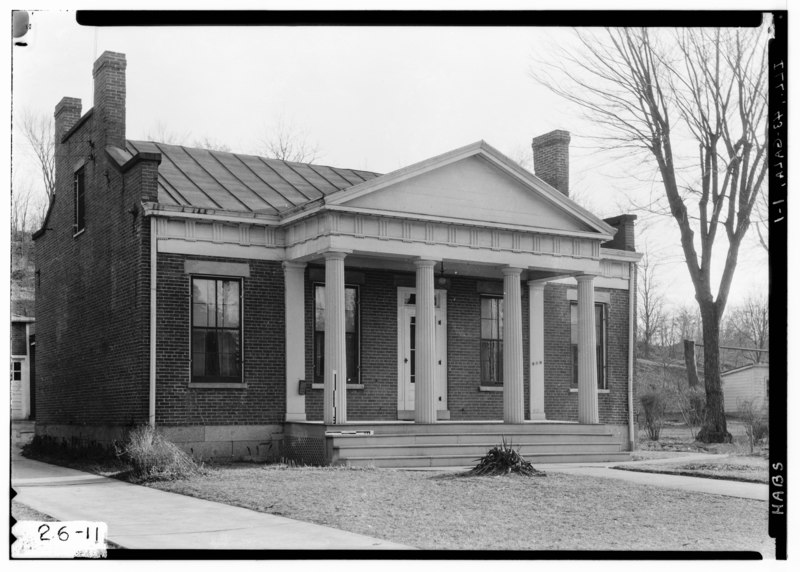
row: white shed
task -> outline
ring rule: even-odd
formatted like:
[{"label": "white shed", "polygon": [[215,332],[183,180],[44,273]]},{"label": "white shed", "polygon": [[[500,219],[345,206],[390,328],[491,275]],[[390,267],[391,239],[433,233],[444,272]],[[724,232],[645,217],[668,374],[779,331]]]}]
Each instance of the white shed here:
[{"label": "white shed", "polygon": [[746,366],[723,372],[721,376],[724,395],[724,405],[726,413],[736,413],[741,402],[753,399],[755,406],[767,409],[769,404],[769,364],[751,364]]}]

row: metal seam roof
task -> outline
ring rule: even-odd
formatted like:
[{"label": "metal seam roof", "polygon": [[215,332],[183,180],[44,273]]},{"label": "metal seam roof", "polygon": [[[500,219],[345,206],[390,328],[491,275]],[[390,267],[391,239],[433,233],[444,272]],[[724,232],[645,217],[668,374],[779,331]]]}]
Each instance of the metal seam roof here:
[{"label": "metal seam roof", "polygon": [[158,200],[165,204],[211,208],[236,212],[278,214],[320,199],[330,194],[379,176],[379,173],[304,163],[293,163],[246,154],[241,154],[155,142],[130,140],[126,142],[127,151],[136,154],[140,152],[159,152],[162,157],[158,175]]}]

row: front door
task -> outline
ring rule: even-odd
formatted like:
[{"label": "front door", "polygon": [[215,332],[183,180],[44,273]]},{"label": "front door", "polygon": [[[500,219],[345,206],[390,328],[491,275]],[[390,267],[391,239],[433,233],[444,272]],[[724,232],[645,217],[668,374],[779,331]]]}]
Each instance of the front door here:
[{"label": "front door", "polygon": [[[405,411],[413,411],[415,402],[416,369],[416,325],[415,288],[398,288],[398,410]],[[435,390],[437,410],[447,410],[447,402],[446,319],[446,291],[437,289],[435,293],[436,363]]]}]

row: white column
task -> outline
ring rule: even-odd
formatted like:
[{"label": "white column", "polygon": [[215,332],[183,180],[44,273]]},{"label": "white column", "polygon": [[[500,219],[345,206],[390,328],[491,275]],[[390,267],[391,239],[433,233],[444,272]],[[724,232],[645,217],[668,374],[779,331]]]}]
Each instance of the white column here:
[{"label": "white column", "polygon": [[593,276],[589,275],[576,276],[578,284],[578,415],[579,423],[590,424],[595,424],[599,423],[597,388],[596,352],[594,295]]},{"label": "white column", "polygon": [[437,419],[435,395],[436,351],[434,289],[434,266],[436,262],[432,260],[415,260],[416,270],[416,344],[415,423],[435,423]]},{"label": "white column", "polygon": [[[287,261],[283,263],[285,283],[285,326],[286,380],[286,421],[306,421],[305,404],[305,396],[299,393],[299,381],[305,379],[305,301],[304,272],[306,264]],[[311,387],[309,382],[306,387]]]},{"label": "white column", "polygon": [[507,267],[502,270],[504,278],[503,377],[503,406],[505,423],[524,423],[524,399],[522,335],[522,313],[520,277],[522,272],[520,268]]},{"label": "white column", "polygon": [[[325,331],[324,358],[325,362],[324,381],[324,424],[341,424],[347,422],[346,401],[346,384],[347,380],[346,361],[344,259],[347,253],[339,252],[328,252],[324,254],[325,260]],[[334,380],[336,385],[334,392]]]},{"label": "white column", "polygon": [[529,369],[530,389],[530,420],[545,420],[544,401],[544,290],[545,283],[529,281],[529,339],[530,361]]}]

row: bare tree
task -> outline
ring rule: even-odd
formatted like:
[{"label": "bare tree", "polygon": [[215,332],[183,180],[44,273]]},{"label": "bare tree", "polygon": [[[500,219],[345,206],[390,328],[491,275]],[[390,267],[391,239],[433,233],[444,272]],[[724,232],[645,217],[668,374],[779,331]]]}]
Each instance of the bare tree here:
[{"label": "bare tree", "polygon": [[231,152],[231,148],[226,144],[220,141],[213,139],[206,135],[201,138],[198,138],[193,141],[192,146],[212,151]]},{"label": "bare tree", "polygon": [[272,127],[268,128],[265,136],[261,141],[262,147],[260,151],[266,157],[290,162],[311,163],[318,159],[318,145],[310,142],[306,133],[300,130],[292,123],[281,116]]},{"label": "bare tree", "polygon": [[12,240],[19,240],[31,223],[30,217],[31,213],[31,198],[32,192],[29,186],[14,185],[11,195],[11,230]]},{"label": "bare tree", "polygon": [[[768,350],[769,342],[769,310],[768,301],[765,295],[751,294],[740,304],[732,307],[728,320],[728,342],[733,344],[737,347],[750,347],[760,350]],[[765,352],[755,351],[751,352],[744,352],[751,361],[758,363],[764,360]]]},{"label": "bare tree", "polygon": [[145,140],[172,145],[187,145],[190,137],[190,132],[179,133],[169,130],[165,124],[159,120],[155,125],[145,136]]},{"label": "bare tree", "polygon": [[19,126],[22,133],[29,145],[29,149],[33,154],[41,173],[44,189],[49,203],[53,199],[55,188],[54,125],[52,119],[45,114],[36,114],[29,110],[23,112]]},{"label": "bare tree", "polygon": [[754,224],[757,234],[760,246],[765,250],[768,255],[769,251],[769,236],[768,232],[769,226],[769,209],[768,194],[764,192],[760,193],[760,194],[755,207],[756,213],[754,220]]},{"label": "bare tree", "polygon": [[[768,29],[764,26],[757,29],[695,29],[657,30],[623,28],[606,30],[602,35],[590,36],[578,32],[581,53],[554,64],[556,74],[568,82],[552,81],[552,75],[534,76],[555,92],[588,110],[599,125],[608,129],[607,145],[642,149],[660,174],[668,210],[678,227],[680,241],[702,319],[704,374],[708,414],[697,438],[705,442],[726,442],[732,440],[726,424],[720,375],[719,326],[724,313],[741,245],[751,221],[751,214],[767,172],[766,67]],[[725,262],[715,295],[711,275],[712,261],[723,255]],[[695,157],[683,157],[681,150],[695,148]],[[723,231],[725,242],[716,240]]]},{"label": "bare tree", "polygon": [[663,300],[655,274],[658,265],[653,262],[650,255],[646,254],[639,265],[638,282],[638,293],[639,309],[638,313],[639,321],[639,331],[643,347],[643,354],[646,359],[650,358],[652,344],[663,320]]}]

